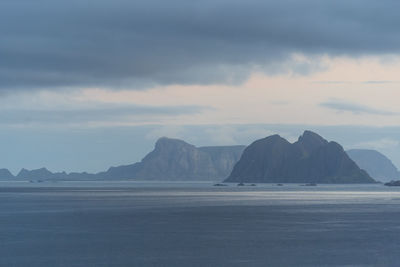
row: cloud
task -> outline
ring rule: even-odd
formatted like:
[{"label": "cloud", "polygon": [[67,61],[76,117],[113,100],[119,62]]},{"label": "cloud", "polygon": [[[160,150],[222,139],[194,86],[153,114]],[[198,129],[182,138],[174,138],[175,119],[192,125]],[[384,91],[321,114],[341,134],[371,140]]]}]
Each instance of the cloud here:
[{"label": "cloud", "polygon": [[388,111],[373,108],[355,103],[340,100],[332,99],[332,100],[318,104],[322,107],[331,109],[340,112],[350,112],[354,114],[360,114],[381,115],[398,115],[399,113]]},{"label": "cloud", "polygon": [[100,104],[96,103],[96,105],[85,107],[72,107],[67,109],[63,108],[59,109],[49,108],[42,109],[38,108],[18,109],[8,108],[0,110],[0,125],[7,126],[47,125],[67,126],[72,125],[88,125],[96,123],[103,123],[106,125],[123,125],[127,123],[148,123],[156,121],[160,118],[181,116],[182,115],[191,115],[199,113],[207,109],[207,107],[195,106],[151,106],[129,105],[114,105]]},{"label": "cloud", "polygon": [[[94,0],[83,1],[79,0],[21,0],[15,1],[5,0],[0,2],[0,32],[2,39],[0,46],[0,90],[69,88],[74,87],[96,87],[141,89],[160,84],[235,84],[245,81],[254,69],[272,73],[287,72],[306,74],[321,67],[314,64],[321,55],[344,55],[353,56],[398,53],[400,48],[400,36],[398,32],[400,2],[391,0],[376,1],[368,0],[345,0],[331,1],[303,0],[262,1],[216,0],[210,1],[158,0],[116,1]],[[299,63],[295,56],[300,54],[311,60]]]}]

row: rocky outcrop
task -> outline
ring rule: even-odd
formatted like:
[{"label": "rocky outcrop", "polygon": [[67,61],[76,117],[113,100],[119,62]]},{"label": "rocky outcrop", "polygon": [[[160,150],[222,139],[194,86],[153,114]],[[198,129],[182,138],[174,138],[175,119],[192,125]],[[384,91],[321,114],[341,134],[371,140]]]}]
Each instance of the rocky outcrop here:
[{"label": "rocky outcrop", "polygon": [[245,147],[241,146],[209,147],[202,147],[198,148],[181,140],[162,137],[156,142],[154,150],[145,156],[140,163],[110,168],[106,173],[97,174],[104,178],[123,179],[150,180],[220,180],[228,176],[234,165],[239,159],[241,154]]},{"label": "rocky outcrop", "polygon": [[292,144],[278,135],[273,135],[263,139],[257,140],[245,149],[240,159],[225,182],[253,182],[276,183],[371,183],[375,182],[365,171],[360,169],[354,161],[350,159],[341,146],[335,142],[329,142],[317,134],[310,131],[305,131],[298,141]]},{"label": "rocky outcrop", "polygon": [[347,151],[347,152],[351,159],[355,161],[359,167],[367,171],[369,175],[375,179],[375,180],[383,182],[387,182],[400,179],[400,176],[398,170],[394,164],[386,156],[379,152],[375,150],[363,149],[353,149]]},{"label": "rocky outcrop", "polygon": [[396,180],[398,181],[391,181],[383,184],[386,186],[400,186],[400,180]]}]

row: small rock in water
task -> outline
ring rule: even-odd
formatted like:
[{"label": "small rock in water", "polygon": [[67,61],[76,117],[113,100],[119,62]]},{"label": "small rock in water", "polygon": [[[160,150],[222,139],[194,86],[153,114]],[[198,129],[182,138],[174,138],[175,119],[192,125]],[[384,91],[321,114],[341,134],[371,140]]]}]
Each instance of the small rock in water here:
[{"label": "small rock in water", "polygon": [[227,184],[217,183],[215,184],[213,185],[215,186],[227,186]]},{"label": "small rock in water", "polygon": [[400,186],[400,180],[396,180],[398,181],[393,181],[385,183],[384,185],[387,186]]},{"label": "small rock in water", "polygon": [[303,185],[301,186],[317,186],[317,184],[315,183],[307,183]]}]

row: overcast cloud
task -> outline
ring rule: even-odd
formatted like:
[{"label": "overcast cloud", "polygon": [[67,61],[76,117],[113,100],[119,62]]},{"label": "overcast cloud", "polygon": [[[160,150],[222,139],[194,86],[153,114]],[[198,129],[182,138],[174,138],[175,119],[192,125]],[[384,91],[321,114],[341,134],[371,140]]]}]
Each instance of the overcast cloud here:
[{"label": "overcast cloud", "polygon": [[47,167],[52,170],[83,171],[101,171],[112,165],[128,164],[139,160],[152,149],[157,138],[164,135],[181,138],[196,145],[248,144],[275,132],[294,142],[304,129],[315,130],[329,140],[336,140],[346,148],[358,146],[378,147],[400,167],[399,135],[400,109],[398,103],[400,96],[398,73],[400,68],[400,1],[346,0],[327,1],[315,0],[200,0],[0,0],[0,144],[4,152],[0,157],[0,166],[13,169]]},{"label": "overcast cloud", "polygon": [[332,99],[332,100],[327,101],[320,104],[321,107],[332,109],[339,112],[350,112],[356,114],[361,114],[380,115],[399,115],[398,113],[384,110],[377,109],[367,106],[359,104],[341,100]]},{"label": "overcast cloud", "polygon": [[194,115],[208,108],[197,106],[152,106],[124,105],[115,105],[97,104],[96,106],[83,108],[76,107],[65,109],[48,109],[34,108],[0,109],[0,126],[25,126],[29,125],[54,126],[89,125],[92,123],[99,123],[103,122],[114,125],[153,121],[161,118],[172,117],[176,117],[182,115]]},{"label": "overcast cloud", "polygon": [[301,64],[291,60],[293,54],[298,53],[313,57],[324,55],[344,55],[353,56],[398,53],[400,48],[399,17],[400,2],[388,0],[383,1],[353,0],[325,1],[307,0],[260,1],[216,0],[209,1],[161,0],[132,1],[122,0],[107,1],[101,0],[36,0],[2,0],[0,4],[0,86],[1,90],[30,89],[46,89],[87,86],[142,89],[157,84],[236,84],[245,81],[250,73],[256,69],[268,72],[292,71],[300,74],[315,70],[315,65]]}]

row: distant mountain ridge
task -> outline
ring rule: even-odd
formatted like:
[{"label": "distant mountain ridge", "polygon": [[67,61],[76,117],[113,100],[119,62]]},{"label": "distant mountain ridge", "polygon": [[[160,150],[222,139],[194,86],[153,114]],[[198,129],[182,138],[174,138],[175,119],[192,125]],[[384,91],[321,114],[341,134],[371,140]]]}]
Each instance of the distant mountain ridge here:
[{"label": "distant mountain ridge", "polygon": [[[139,162],[110,168],[106,171],[93,174],[84,172],[80,173],[52,172],[44,168],[33,170],[22,169],[15,177],[8,169],[0,169],[0,180],[135,180],[189,180],[219,181],[228,177],[226,181],[238,182],[242,181],[261,182],[306,182],[329,183],[357,183],[372,182],[370,175],[380,181],[384,181],[399,179],[399,173],[391,161],[377,151],[367,150],[349,150],[347,155],[339,144],[327,141],[317,134],[306,130],[298,141],[292,144],[278,135],[273,135],[256,141],[244,151],[246,146],[222,146],[196,147],[181,140],[163,137],[156,142],[154,150],[149,153]],[[362,171],[359,167],[366,170],[368,174]]]},{"label": "distant mountain ridge", "polygon": [[53,178],[56,174],[51,172],[45,168],[42,168],[34,170],[28,170],[23,168],[17,175],[16,177],[17,179],[28,180],[35,179],[38,177],[40,177],[40,179],[49,179]]},{"label": "distant mountain ridge", "polygon": [[335,142],[329,142],[317,134],[310,131],[305,131],[298,141],[292,144],[278,135],[274,135],[255,141],[245,149],[240,159],[233,168],[232,172],[225,182],[254,182],[277,183],[371,183],[376,182],[365,171],[360,169],[354,161],[350,159],[341,146]]},{"label": "distant mountain ridge", "polygon": [[356,162],[359,167],[367,171],[370,176],[379,181],[384,182],[388,182],[392,180],[396,180],[400,179],[400,174],[396,166],[386,156],[379,152],[375,150],[365,149],[353,149],[347,151],[348,155]]},{"label": "distant mountain ridge", "polygon": [[234,146],[196,147],[182,140],[163,137],[156,142],[154,150],[149,153],[139,162],[115,167],[111,167],[106,171],[94,174],[86,173],[64,173],[66,172],[53,173],[45,168],[28,171],[30,170],[22,169],[15,178],[7,169],[0,170],[0,179],[35,180],[116,180],[121,179],[148,180],[178,180],[193,181],[197,180],[212,181],[219,181],[227,177],[230,173],[234,165],[239,159],[246,146]]},{"label": "distant mountain ridge", "polygon": [[0,179],[6,180],[13,179],[14,177],[11,172],[7,169],[3,169],[5,168],[1,169],[0,170]]},{"label": "distant mountain ridge", "polygon": [[246,146],[196,147],[181,140],[163,137],[156,142],[154,150],[144,157],[141,162],[130,165],[114,167],[103,173],[98,174],[106,178],[117,177],[127,179],[133,178],[139,180],[221,180],[228,176],[234,165],[238,161],[245,147]]}]

